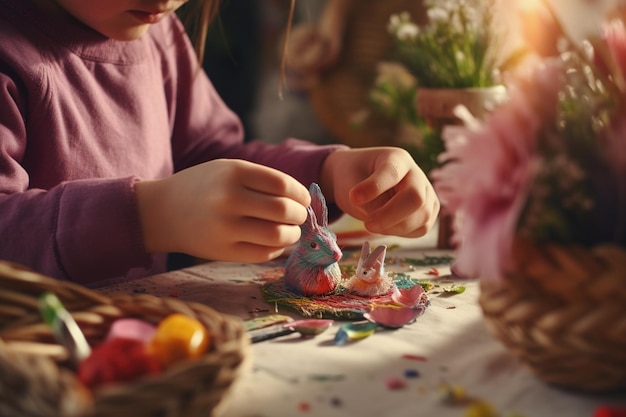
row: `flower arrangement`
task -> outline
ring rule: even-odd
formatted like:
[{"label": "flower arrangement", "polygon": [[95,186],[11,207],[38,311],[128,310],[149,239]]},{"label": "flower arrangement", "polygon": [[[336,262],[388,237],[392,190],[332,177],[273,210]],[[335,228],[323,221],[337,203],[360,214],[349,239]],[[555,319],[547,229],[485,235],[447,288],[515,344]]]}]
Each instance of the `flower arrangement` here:
[{"label": "flower arrangement", "polygon": [[[419,88],[457,89],[490,87],[501,84],[500,66],[505,64],[501,59],[502,37],[496,27],[494,19],[495,0],[456,0],[438,1],[428,0],[424,2],[429,22],[419,27],[407,12],[391,15],[386,29],[393,39],[389,62],[380,62],[377,69],[378,75],[369,94],[369,100],[375,111],[389,119],[414,127],[412,131],[416,140],[403,144],[426,173],[438,166],[437,156],[443,151],[444,147],[441,137],[441,127],[435,125],[418,113],[417,106]],[[513,62],[514,53],[505,65]]]},{"label": "flower arrangement", "polygon": [[425,2],[429,23],[421,27],[415,24],[407,12],[391,16],[388,26],[388,32],[392,35],[395,59],[403,64],[418,81],[420,85],[432,88],[459,88],[491,86],[498,82],[497,57],[499,43],[497,39],[493,17],[494,1],[478,1],[471,4],[466,0],[448,0],[444,2],[429,0]]},{"label": "flower arrangement", "polygon": [[[626,30],[621,19],[614,18],[603,24],[603,33],[590,39],[582,45],[570,40],[557,56],[540,58],[531,71],[517,73],[508,84],[509,100],[481,121],[462,108],[455,109],[465,125],[446,127],[442,134],[447,149],[439,156],[443,166],[431,174],[444,206],[459,216],[455,238],[459,244],[457,262],[462,273],[488,278],[502,277],[511,261],[514,242],[519,239],[536,244],[578,245],[585,248],[607,243],[626,247],[626,90],[623,82],[626,71]],[[563,38],[568,35],[557,25]]]}]

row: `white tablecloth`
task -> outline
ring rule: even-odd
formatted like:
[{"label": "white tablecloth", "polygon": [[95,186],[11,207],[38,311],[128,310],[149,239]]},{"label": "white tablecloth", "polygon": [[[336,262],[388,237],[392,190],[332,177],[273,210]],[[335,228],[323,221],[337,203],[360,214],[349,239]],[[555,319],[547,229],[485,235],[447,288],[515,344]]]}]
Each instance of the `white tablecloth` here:
[{"label": "white tablecloth", "polygon": [[[465,416],[467,406],[447,404],[442,398],[441,386],[461,386],[468,395],[491,403],[503,417],[516,415],[528,417],[591,417],[598,405],[626,406],[626,393],[609,395],[594,395],[571,392],[545,385],[519,364],[499,342],[492,338],[485,327],[477,300],[479,288],[475,280],[455,281],[467,287],[464,293],[447,297],[430,293],[431,306],[415,322],[397,330],[382,330],[365,339],[337,347],[333,342],[340,321],[324,333],[312,339],[304,339],[295,334],[253,344],[253,370],[235,383],[232,397],[226,401],[225,417],[332,416],[362,416],[408,417],[421,416],[454,417]],[[143,292],[205,303],[220,311],[246,319],[276,313],[298,316],[282,308],[265,303],[260,292],[263,274],[272,273],[282,266],[284,259],[269,264],[207,263],[186,269],[100,289],[103,293],[124,292]],[[390,250],[388,270],[408,271],[407,266],[395,262],[400,258],[442,254],[416,246]],[[426,274],[427,266],[410,271],[411,277],[432,278],[434,283],[450,286],[449,269],[440,268],[441,276],[435,277]],[[391,380],[405,386],[392,388]]]}]

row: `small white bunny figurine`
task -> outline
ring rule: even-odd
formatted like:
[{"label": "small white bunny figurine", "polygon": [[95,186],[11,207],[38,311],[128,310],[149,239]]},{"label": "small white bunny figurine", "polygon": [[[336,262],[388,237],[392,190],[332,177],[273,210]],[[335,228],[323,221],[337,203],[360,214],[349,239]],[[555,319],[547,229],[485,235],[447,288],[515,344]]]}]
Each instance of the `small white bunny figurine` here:
[{"label": "small white bunny figurine", "polygon": [[386,253],[386,245],[379,246],[370,253],[370,244],[366,240],[362,247],[360,258],[357,264],[355,275],[351,277],[344,287],[351,292],[359,295],[371,297],[385,294],[392,290],[394,286],[392,279],[385,272],[384,265],[384,261]]}]

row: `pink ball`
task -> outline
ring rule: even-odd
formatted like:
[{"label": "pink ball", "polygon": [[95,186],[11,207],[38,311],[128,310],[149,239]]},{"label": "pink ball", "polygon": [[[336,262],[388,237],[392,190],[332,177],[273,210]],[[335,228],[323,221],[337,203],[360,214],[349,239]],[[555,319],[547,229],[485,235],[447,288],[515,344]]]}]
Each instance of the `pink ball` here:
[{"label": "pink ball", "polygon": [[113,322],[107,335],[106,340],[112,340],[110,339],[120,338],[136,340],[146,344],[153,338],[156,331],[156,326],[146,321],[133,318],[122,318],[124,319],[119,319]]}]

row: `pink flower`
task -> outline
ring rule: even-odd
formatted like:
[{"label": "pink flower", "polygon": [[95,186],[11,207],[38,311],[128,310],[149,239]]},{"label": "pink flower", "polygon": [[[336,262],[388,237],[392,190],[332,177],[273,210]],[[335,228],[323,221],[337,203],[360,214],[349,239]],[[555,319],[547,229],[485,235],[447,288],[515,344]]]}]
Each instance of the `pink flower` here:
[{"label": "pink flower", "polygon": [[[615,63],[621,74],[623,80],[626,75],[626,27],[623,21],[617,19],[604,26],[604,35],[608,48]],[[626,107],[622,102],[622,107],[617,109],[613,119],[611,128],[608,136],[610,137],[609,142],[608,156],[613,156],[615,160],[613,162],[615,167],[624,171],[626,164],[626,148],[624,145],[624,133],[626,130]]]},{"label": "pink flower", "polygon": [[604,35],[607,46],[615,63],[623,75],[626,71],[626,29],[623,22],[620,20],[615,20],[604,25]]},{"label": "pink flower", "polygon": [[612,77],[613,81],[623,92],[626,87],[624,80],[626,72],[626,29],[622,20],[615,19],[606,23],[602,27],[602,36],[595,36],[590,39],[590,42],[593,47],[593,63],[604,75]]},{"label": "pink flower", "polygon": [[557,106],[557,96],[559,85],[559,68],[557,60],[548,60],[540,67],[513,82],[509,88],[510,96],[508,101],[486,117],[482,123],[460,109],[456,112],[465,120],[465,126],[448,126],[442,134],[447,148],[440,156],[441,161],[446,163],[432,174],[434,185],[445,208],[458,216],[458,221],[455,239],[459,244],[457,256],[457,266],[463,274],[491,279],[501,276],[509,257],[519,215],[523,207],[539,158],[535,153],[537,135],[545,120],[554,119]]}]

